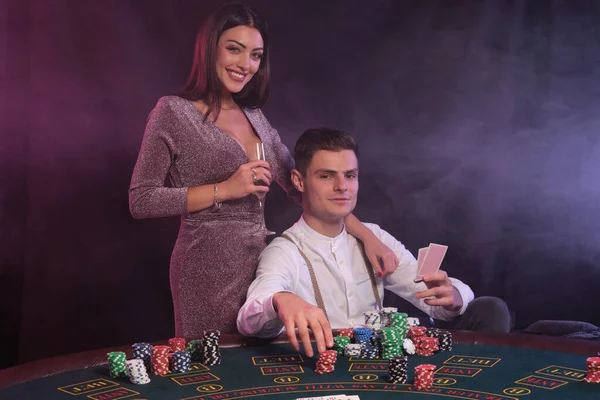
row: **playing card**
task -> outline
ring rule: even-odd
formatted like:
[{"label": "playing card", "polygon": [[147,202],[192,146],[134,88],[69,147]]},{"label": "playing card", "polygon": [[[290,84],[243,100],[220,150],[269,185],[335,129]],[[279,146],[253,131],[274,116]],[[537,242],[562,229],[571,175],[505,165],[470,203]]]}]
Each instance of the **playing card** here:
[{"label": "playing card", "polygon": [[[417,273],[415,280],[416,283],[422,281],[423,276],[426,275],[432,274],[438,271],[440,267],[445,256],[447,250],[447,246],[431,243],[428,247]],[[422,248],[419,251],[419,259],[422,257],[421,252]]]},{"label": "playing card", "polygon": [[418,270],[419,272],[421,268],[426,255],[429,248],[427,247],[423,248],[420,248],[418,251],[417,264],[418,262]]}]

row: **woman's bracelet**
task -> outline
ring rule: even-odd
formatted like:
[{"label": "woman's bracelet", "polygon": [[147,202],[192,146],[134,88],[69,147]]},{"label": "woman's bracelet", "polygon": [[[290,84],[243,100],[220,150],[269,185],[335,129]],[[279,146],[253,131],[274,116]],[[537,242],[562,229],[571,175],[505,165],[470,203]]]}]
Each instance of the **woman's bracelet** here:
[{"label": "woman's bracelet", "polygon": [[222,203],[217,200],[218,187],[218,183],[215,183],[214,185],[213,202],[213,206],[218,209],[221,209]]}]

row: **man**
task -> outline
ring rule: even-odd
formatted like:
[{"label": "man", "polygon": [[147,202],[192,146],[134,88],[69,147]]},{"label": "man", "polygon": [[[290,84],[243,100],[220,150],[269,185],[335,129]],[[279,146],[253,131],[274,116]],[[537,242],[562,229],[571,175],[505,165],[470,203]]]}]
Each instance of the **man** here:
[{"label": "man", "polygon": [[376,225],[366,224],[382,242],[392,249],[400,261],[396,270],[382,279],[375,278],[370,266],[364,257],[361,244],[344,230],[344,217],[352,212],[356,204],[359,185],[358,179],[359,173],[356,143],[350,135],[338,130],[323,128],[307,130],[295,145],[296,169],[292,171],[292,182],[302,196],[303,214],[299,221],[272,242],[261,254],[256,278],[249,288],[246,302],[239,312],[237,321],[238,329],[244,336],[275,337],[285,328],[291,343],[298,352],[300,348],[295,332],[296,328],[307,355],[311,357],[313,352],[308,329],[313,332],[319,353],[334,345],[331,329],[362,325],[364,321],[364,312],[380,307],[384,288],[406,299],[435,319],[456,322],[468,320],[473,329],[509,331],[508,311],[503,301],[495,298],[481,298],[476,307],[469,306],[474,298],[473,290],[457,279],[451,278],[442,270],[423,278],[423,282],[415,283],[417,264],[412,254],[396,239]]}]

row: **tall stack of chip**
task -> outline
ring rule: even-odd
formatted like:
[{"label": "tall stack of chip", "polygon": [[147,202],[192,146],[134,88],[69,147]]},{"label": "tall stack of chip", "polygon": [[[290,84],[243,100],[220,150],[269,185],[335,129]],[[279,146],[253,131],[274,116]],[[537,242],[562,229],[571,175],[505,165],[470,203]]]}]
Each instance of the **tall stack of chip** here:
[{"label": "tall stack of chip", "polygon": [[406,336],[409,327],[408,324],[408,318],[407,314],[403,313],[396,313],[398,312],[390,314],[389,318],[391,327],[396,328],[399,332],[401,342]]},{"label": "tall stack of chip", "polygon": [[382,327],[386,327],[390,326],[390,316],[392,313],[396,313],[398,311],[397,308],[393,307],[383,307],[381,311],[381,325]]},{"label": "tall stack of chip", "polygon": [[417,389],[421,390],[425,390],[430,389],[433,383],[434,371],[436,366],[432,364],[423,364],[415,367],[415,379],[414,384]]},{"label": "tall stack of chip", "polygon": [[333,350],[328,350],[319,354],[318,359],[316,363],[316,367],[315,372],[319,374],[324,374],[333,372],[335,369],[335,363],[337,359],[337,352]]},{"label": "tall stack of chip", "polygon": [[364,313],[365,319],[365,328],[369,328],[373,330],[377,330],[381,329],[381,316],[379,312],[375,311],[368,311]]},{"label": "tall stack of chip", "polygon": [[347,345],[351,343],[351,339],[347,336],[338,336],[334,337],[334,348],[340,356],[344,354],[344,350],[346,346]]},{"label": "tall stack of chip", "polygon": [[171,361],[171,371],[175,373],[188,372],[191,368],[191,356],[189,352],[185,351],[177,351],[172,354]]},{"label": "tall stack of chip", "polygon": [[439,341],[439,347],[440,351],[451,351],[452,349],[453,344],[453,340],[451,332],[444,330],[442,330],[440,334]]},{"label": "tall stack of chip", "polygon": [[127,376],[126,369],[126,354],[123,352],[107,352],[108,359],[110,376],[114,378],[119,378]]},{"label": "tall stack of chip", "polygon": [[150,371],[151,367],[151,353],[152,345],[148,343],[136,343],[132,345],[133,358],[142,360],[146,369],[146,371]]},{"label": "tall stack of chip", "polygon": [[388,368],[388,381],[395,384],[402,384],[406,383],[408,370],[407,369],[408,365],[408,361],[406,356],[396,356],[389,359]]},{"label": "tall stack of chip", "polygon": [[192,361],[202,362],[202,347],[201,349],[202,341],[199,339],[196,339],[189,341],[186,346],[186,351],[190,352],[191,360]]},{"label": "tall stack of chip", "polygon": [[373,333],[372,329],[366,328],[354,328],[354,339],[355,343],[364,344],[368,344]]},{"label": "tall stack of chip", "polygon": [[397,329],[392,327],[386,327],[381,329],[382,337],[382,347],[381,358],[386,359],[390,359],[396,356],[403,356],[402,347],[402,343],[400,339],[400,335]]},{"label": "tall stack of chip", "polygon": [[584,380],[588,383],[600,383],[600,357],[590,357],[586,359],[587,367],[587,375]]},{"label": "tall stack of chip", "polygon": [[202,363],[207,366],[216,365],[221,363],[221,355],[219,345],[220,331],[216,330],[210,331],[205,331],[202,341]]},{"label": "tall stack of chip", "polygon": [[146,384],[150,382],[150,378],[149,377],[143,360],[135,358],[130,360],[126,361],[126,367],[131,383],[136,384]]},{"label": "tall stack of chip", "polygon": [[172,338],[168,340],[168,343],[171,348],[171,352],[185,351],[186,346],[186,342],[185,338],[179,338],[175,337],[177,338]]},{"label": "tall stack of chip", "polygon": [[169,354],[171,349],[170,346],[158,345],[160,346],[153,346],[151,351],[152,353],[151,357],[152,371],[153,374],[161,376],[165,375],[169,373]]}]

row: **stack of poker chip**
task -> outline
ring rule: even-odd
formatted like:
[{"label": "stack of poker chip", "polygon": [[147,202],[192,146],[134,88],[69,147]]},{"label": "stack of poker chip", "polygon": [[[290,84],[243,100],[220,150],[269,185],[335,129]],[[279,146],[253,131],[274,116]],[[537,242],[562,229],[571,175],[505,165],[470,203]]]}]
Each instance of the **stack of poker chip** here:
[{"label": "stack of poker chip", "polygon": [[344,354],[344,350],[346,346],[347,345],[351,343],[351,341],[350,337],[346,336],[338,336],[334,337],[334,348],[340,356]]},{"label": "stack of poker chip", "polygon": [[186,350],[186,342],[185,338],[179,338],[175,337],[177,338],[172,338],[168,340],[168,344],[171,348],[171,352],[175,352],[184,351]]},{"label": "stack of poker chip", "polygon": [[369,344],[364,344],[361,348],[360,358],[365,359],[376,359],[379,355],[380,354],[378,346]]},{"label": "stack of poker chip", "polygon": [[386,327],[390,326],[390,316],[392,313],[396,313],[398,311],[397,308],[393,307],[383,307],[381,311],[381,325],[382,327]]},{"label": "stack of poker chip", "polygon": [[381,330],[380,330],[373,333],[370,339],[370,344],[375,346],[379,349],[378,350],[379,355],[381,355],[383,351],[383,346],[382,344],[383,340],[383,336],[381,332]]},{"label": "stack of poker chip", "polygon": [[189,341],[186,346],[186,351],[190,352],[191,357],[191,361],[196,361],[201,362],[202,360],[202,355],[201,350],[202,341],[199,339],[196,339]]},{"label": "stack of poker chip", "polygon": [[146,384],[150,382],[150,378],[149,378],[147,370],[142,359],[135,358],[130,360],[126,361],[126,367],[131,383],[136,384]]},{"label": "stack of poker chip", "polygon": [[441,329],[440,329],[433,327],[428,327],[430,328],[426,328],[426,330],[425,335],[429,337],[439,338],[441,335]]},{"label": "stack of poker chip", "polygon": [[169,354],[171,349],[170,346],[158,345],[160,346],[153,346],[151,352],[151,357],[152,373],[156,375],[162,376],[169,373]]},{"label": "stack of poker chip", "polygon": [[434,337],[425,336],[421,336],[417,338],[415,343],[416,347],[416,354],[420,356],[433,356],[434,352],[439,350],[439,340]]},{"label": "stack of poker chip", "polygon": [[142,360],[146,369],[146,371],[150,371],[151,365],[151,353],[152,345],[148,343],[136,343],[132,345],[133,356],[134,358]]},{"label": "stack of poker chip", "polygon": [[337,359],[337,352],[333,350],[328,350],[319,354],[318,359],[316,363],[316,367],[315,372],[319,374],[324,374],[333,372],[335,369],[335,363]]},{"label": "stack of poker chip", "polygon": [[362,344],[350,343],[345,346],[344,351],[344,355],[347,357],[360,357],[362,350]]},{"label": "stack of poker chip", "polygon": [[406,356],[397,356],[389,359],[388,368],[388,382],[396,384],[402,384],[406,383],[408,371],[408,361]]},{"label": "stack of poker chip", "polygon": [[337,335],[340,336],[346,336],[352,339],[354,335],[354,329],[352,328],[341,328],[337,330]]},{"label": "stack of poker chip", "polygon": [[415,376],[414,385],[417,389],[422,390],[426,390],[430,389],[433,383],[434,371],[437,366],[430,364],[423,364],[415,367]]},{"label": "stack of poker chip", "polygon": [[416,343],[416,340],[418,337],[425,336],[427,329],[427,328],[420,326],[413,326],[415,327],[410,327],[408,331],[408,335],[411,340]]},{"label": "stack of poker chip", "polygon": [[451,351],[452,349],[453,344],[453,340],[451,332],[444,330],[443,329],[440,333],[439,340],[439,350],[442,351]]},{"label": "stack of poker chip", "polygon": [[191,356],[189,352],[185,351],[177,351],[172,354],[170,362],[171,366],[171,371],[175,373],[188,372],[191,368]]},{"label": "stack of poker chip", "polygon": [[403,340],[406,336],[409,327],[408,322],[408,318],[407,314],[395,312],[395,313],[390,314],[389,318],[390,322],[390,327],[396,328],[399,332],[400,336],[400,340]]},{"label": "stack of poker chip", "polygon": [[368,344],[373,333],[373,330],[368,328],[354,328],[354,339],[355,343],[364,344]]},{"label": "stack of poker chip", "polygon": [[420,325],[420,321],[419,318],[413,317],[409,317],[407,318],[409,327],[418,326]]},{"label": "stack of poker chip", "polygon": [[205,331],[202,341],[202,363],[207,366],[216,365],[221,363],[221,355],[219,345],[220,331],[216,330],[210,331]]},{"label": "stack of poker chip", "polygon": [[126,354],[123,352],[107,352],[108,359],[110,376],[114,378],[119,378],[127,376],[126,367]]},{"label": "stack of poker chip", "polygon": [[394,357],[403,355],[402,348],[401,339],[399,331],[395,328],[391,327],[381,328],[382,336],[382,350],[381,357],[384,359],[389,359]]},{"label": "stack of poker chip", "polygon": [[584,381],[588,383],[600,383],[600,357],[590,357],[586,359],[587,367],[587,375]]},{"label": "stack of poker chip", "polygon": [[377,330],[381,329],[382,325],[381,324],[381,316],[379,312],[375,311],[368,311],[364,313],[365,319],[365,325],[364,323],[365,328],[369,328],[373,330]]}]

